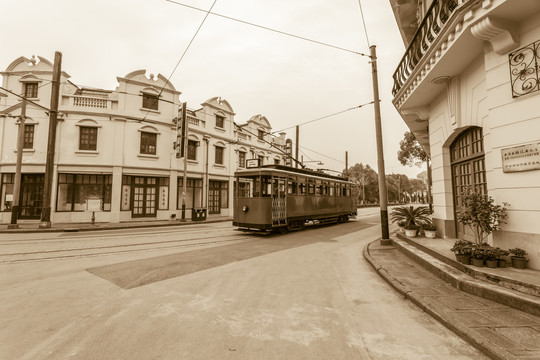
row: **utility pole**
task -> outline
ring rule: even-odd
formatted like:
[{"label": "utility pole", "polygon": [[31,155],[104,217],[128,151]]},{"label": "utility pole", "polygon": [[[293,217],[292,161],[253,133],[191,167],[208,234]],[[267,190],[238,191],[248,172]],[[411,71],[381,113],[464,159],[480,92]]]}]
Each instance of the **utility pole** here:
[{"label": "utility pole", "polygon": [[382,131],[378,82],[377,66],[376,47],[377,46],[373,45],[370,48],[370,56],[372,68],[373,93],[374,97],[374,108],[375,116],[376,134],[377,146],[378,168],[379,196],[381,220],[381,227],[382,237],[380,241],[381,245],[389,245],[391,242],[389,236],[387,202],[387,191],[385,175],[384,158],[383,150]]},{"label": "utility pole", "polygon": [[17,221],[19,213],[19,205],[21,182],[21,172],[24,142],[25,121],[26,117],[26,98],[23,96],[21,104],[21,114],[19,118],[19,123],[17,145],[17,149],[16,168],[14,181],[13,196],[11,217],[11,221],[9,225],[8,224],[8,229],[14,229],[18,228]]},{"label": "utility pole", "polygon": [[182,103],[182,118],[178,121],[182,121],[182,139],[183,139],[179,145],[183,147],[182,151],[183,151],[183,182],[182,205],[182,209],[181,220],[184,221],[186,220],[186,213],[185,215],[186,207],[187,180],[187,142],[188,144],[187,135],[188,137],[187,128],[187,102]]},{"label": "utility pole", "polygon": [[431,181],[432,183],[431,174],[431,167],[429,155],[426,160],[427,168],[427,199],[429,207],[429,211],[432,215],[433,211],[432,199],[431,188]]},{"label": "utility pole", "polygon": [[50,217],[51,213],[51,201],[52,183],[54,168],[54,162],[56,135],[57,120],[59,100],[59,93],[61,74],[62,53],[57,51],[56,50],[53,68],[51,98],[50,104],[48,137],[47,152],[43,191],[43,197],[40,228],[51,228],[51,222]]},{"label": "utility pole", "polygon": [[296,128],[296,141],[295,145],[296,159],[296,168],[298,168],[299,160],[299,125],[297,125]]}]

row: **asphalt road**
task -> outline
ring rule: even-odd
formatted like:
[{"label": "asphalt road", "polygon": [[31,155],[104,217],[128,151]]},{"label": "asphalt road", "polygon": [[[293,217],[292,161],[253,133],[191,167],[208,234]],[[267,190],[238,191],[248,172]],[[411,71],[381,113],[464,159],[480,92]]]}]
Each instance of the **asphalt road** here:
[{"label": "asphalt road", "polygon": [[282,235],[245,234],[234,230],[230,223],[203,224],[191,226],[84,233],[0,234],[0,359],[35,360],[40,359],[391,359],[483,359],[478,352],[391,289],[362,258],[362,248],[379,236],[378,209],[365,209],[357,219],[344,224],[314,228]]}]

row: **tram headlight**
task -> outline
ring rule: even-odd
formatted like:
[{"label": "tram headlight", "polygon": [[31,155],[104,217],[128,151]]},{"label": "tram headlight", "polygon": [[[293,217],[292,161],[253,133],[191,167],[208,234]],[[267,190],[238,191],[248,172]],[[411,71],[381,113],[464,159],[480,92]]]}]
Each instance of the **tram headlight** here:
[{"label": "tram headlight", "polygon": [[246,205],[247,206],[243,206],[242,211],[244,212],[248,212],[249,211],[249,207]]}]

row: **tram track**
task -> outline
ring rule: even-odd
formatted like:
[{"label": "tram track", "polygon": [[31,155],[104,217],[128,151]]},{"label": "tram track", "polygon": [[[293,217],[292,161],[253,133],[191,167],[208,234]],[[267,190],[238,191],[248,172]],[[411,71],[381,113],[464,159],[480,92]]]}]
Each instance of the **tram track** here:
[{"label": "tram track", "polygon": [[[99,246],[78,247],[68,248],[44,249],[40,251],[29,251],[6,253],[7,252],[0,253],[0,264],[55,260],[120,254],[132,253],[148,251],[158,251],[177,248],[198,247],[212,246],[253,240],[253,236],[242,236],[240,237],[236,234],[223,234],[201,236],[178,239],[156,241],[121,243]],[[148,233],[143,236],[148,237]]]}]

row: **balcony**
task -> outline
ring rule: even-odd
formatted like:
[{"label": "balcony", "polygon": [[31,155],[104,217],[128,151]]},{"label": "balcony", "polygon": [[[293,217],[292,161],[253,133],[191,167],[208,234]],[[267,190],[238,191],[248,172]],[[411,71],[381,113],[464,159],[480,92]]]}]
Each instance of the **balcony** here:
[{"label": "balcony", "polygon": [[83,96],[77,95],[68,95],[62,94],[62,98],[61,103],[62,107],[66,107],[75,110],[79,109],[89,111],[87,110],[102,112],[106,110],[113,110],[117,108],[118,101],[105,98],[101,97]]}]

